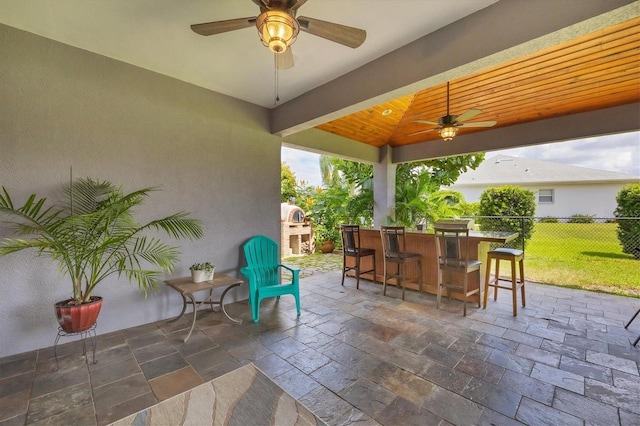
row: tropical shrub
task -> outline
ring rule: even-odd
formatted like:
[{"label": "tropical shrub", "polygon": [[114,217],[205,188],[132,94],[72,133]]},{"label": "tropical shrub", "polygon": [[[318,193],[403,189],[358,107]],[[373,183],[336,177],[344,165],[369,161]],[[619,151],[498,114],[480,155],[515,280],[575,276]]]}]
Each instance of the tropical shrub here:
[{"label": "tropical shrub", "polygon": [[575,214],[571,216],[571,217],[568,221],[568,223],[577,223],[586,224],[593,223],[595,222],[594,217],[593,215],[579,214]]},{"label": "tropical shrub", "polygon": [[534,223],[533,218],[536,208],[534,192],[515,186],[503,186],[501,187],[492,187],[488,188],[482,193],[480,198],[479,217],[477,221],[481,226],[481,230],[514,231],[519,233],[518,238],[512,242],[512,247],[524,247],[525,241],[531,238],[533,231]]},{"label": "tropical shrub", "polygon": [[614,214],[617,218],[637,218],[635,219],[618,219],[618,238],[622,247],[623,252],[633,255],[636,259],[640,259],[640,218],[640,189],[640,184],[632,184],[625,187],[616,195],[617,207]]}]

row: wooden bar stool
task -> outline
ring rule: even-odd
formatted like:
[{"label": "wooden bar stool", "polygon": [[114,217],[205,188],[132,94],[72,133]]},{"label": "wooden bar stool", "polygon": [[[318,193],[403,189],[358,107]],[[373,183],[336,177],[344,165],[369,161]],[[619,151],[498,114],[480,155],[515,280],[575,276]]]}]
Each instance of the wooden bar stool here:
[{"label": "wooden bar stool", "polygon": [[[512,291],[513,315],[517,317],[517,288],[521,289],[522,306],[526,307],[525,292],[524,267],[524,253],[522,250],[509,248],[497,248],[488,252],[487,259],[484,293],[483,309],[486,309],[487,303],[489,285],[494,288],[494,301],[497,300],[498,290],[500,288]],[[508,282],[509,280],[499,278],[499,265],[501,260],[508,261],[511,263],[511,286],[500,285],[500,281]],[[495,273],[493,281],[490,278],[492,260],[495,260]],[[516,263],[519,263],[519,268],[520,280],[516,280]]]}]

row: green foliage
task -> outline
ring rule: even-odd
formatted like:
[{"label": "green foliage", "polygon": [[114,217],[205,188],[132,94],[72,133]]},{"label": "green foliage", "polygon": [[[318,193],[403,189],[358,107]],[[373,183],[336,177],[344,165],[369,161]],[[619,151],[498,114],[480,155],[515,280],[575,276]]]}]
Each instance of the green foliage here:
[{"label": "green foliage", "polygon": [[399,164],[396,170],[396,188],[395,223],[410,227],[420,223],[432,224],[441,218],[458,216],[466,214],[461,204],[465,201],[459,192],[439,190],[441,186],[447,186],[455,182],[461,173],[478,167],[484,159],[484,153],[476,153],[476,154],[457,156],[411,163]]},{"label": "green foliage", "polygon": [[[640,184],[632,184],[624,187],[616,196],[617,206],[614,215],[618,218],[636,218],[640,217]],[[632,254],[636,259],[640,259],[640,220],[618,219],[618,229],[617,234],[624,253]]]},{"label": "green foliage", "polygon": [[290,198],[298,198],[298,192],[296,186],[297,186],[295,176],[290,167],[286,162],[281,162],[281,202],[288,202]]},{"label": "green foliage", "polygon": [[215,267],[212,263],[208,262],[203,262],[205,263],[196,263],[190,266],[189,270],[196,271],[196,270],[203,271],[209,273],[213,271]]},{"label": "green foliage", "polygon": [[546,217],[541,218],[537,221],[540,223],[559,223],[559,219],[555,217],[548,216]]},{"label": "green foliage", "polygon": [[583,214],[573,214],[568,221],[568,223],[579,223],[586,224],[593,223],[595,222],[594,217],[595,216]]},{"label": "green foliage", "polygon": [[156,188],[144,188],[127,194],[107,181],[100,182],[89,178],[72,181],[66,189],[62,207],[47,206],[47,200],[32,194],[22,207],[16,207],[4,186],[0,195],[0,214],[9,218],[3,222],[13,231],[16,238],[4,238],[0,244],[0,256],[28,249],[33,249],[57,262],[59,270],[71,278],[74,299],[79,302],[86,302],[97,285],[112,274],[125,275],[130,282],[136,281],[140,289],[146,293],[147,289],[157,287],[161,274],[171,272],[179,257],[179,251],[155,237],[144,236],[145,231],[162,232],[173,238],[199,238],[204,234],[199,221],[188,217],[187,213],[181,212],[140,224],[134,218],[133,212]]},{"label": "green foliage", "polygon": [[515,247],[523,247],[525,241],[530,239],[532,235],[534,226],[533,218],[536,209],[535,198],[533,191],[523,189],[516,186],[488,187],[481,195],[480,202],[479,215],[489,217],[480,217],[477,221],[483,230],[515,231],[519,233],[519,237],[511,244]]}]

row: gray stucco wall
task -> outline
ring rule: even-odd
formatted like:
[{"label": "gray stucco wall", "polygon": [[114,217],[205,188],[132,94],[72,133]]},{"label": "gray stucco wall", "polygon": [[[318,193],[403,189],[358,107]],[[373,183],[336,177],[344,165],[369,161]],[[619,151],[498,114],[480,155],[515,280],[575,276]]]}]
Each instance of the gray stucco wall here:
[{"label": "gray stucco wall", "polygon": [[[279,241],[280,139],[268,134],[268,110],[117,61],[0,25],[0,181],[21,204],[27,195],[34,192],[55,199],[68,180],[71,166],[74,175],[109,180],[130,190],[148,186],[160,186],[162,191],[154,193],[140,212],[143,219],[185,210],[204,222],[205,237],[197,241],[171,241],[183,251],[181,263],[170,277],[186,275],[191,264],[198,261],[213,260],[218,270],[240,276],[238,269],[244,262],[240,245],[254,234],[266,234]],[[0,357],[52,345],[57,331],[53,303],[70,296],[71,289],[68,278],[59,274],[48,260],[26,252],[0,258]],[[144,298],[133,284],[115,277],[101,284],[96,293],[105,299],[98,323],[98,334],[174,316],[182,305],[178,296],[162,285],[161,291]],[[7,229],[0,227],[0,237],[9,235]]]}]

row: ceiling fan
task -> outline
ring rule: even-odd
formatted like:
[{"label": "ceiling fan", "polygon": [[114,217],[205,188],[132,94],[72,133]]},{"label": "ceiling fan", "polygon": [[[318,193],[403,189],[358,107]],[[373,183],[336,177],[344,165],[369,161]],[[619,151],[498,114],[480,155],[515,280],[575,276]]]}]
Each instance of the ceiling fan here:
[{"label": "ceiling fan", "polygon": [[261,9],[258,16],[211,22],[191,25],[191,29],[198,34],[206,36],[237,30],[255,25],[263,44],[276,54],[276,68],[281,69],[286,69],[293,66],[293,57],[290,46],[296,41],[299,30],[352,48],[357,48],[365,41],[366,31],[356,28],[312,18],[301,16],[296,19],[296,14],[299,8],[305,4],[308,0],[251,0]]},{"label": "ceiling fan", "polygon": [[447,108],[446,115],[439,118],[437,122],[422,120],[414,120],[415,123],[425,124],[438,126],[438,127],[413,133],[409,136],[437,130],[444,141],[451,141],[457,133],[460,127],[491,127],[497,124],[497,121],[468,122],[464,122],[483,112],[475,107],[459,115],[450,115],[449,110],[449,82],[447,82]]}]

